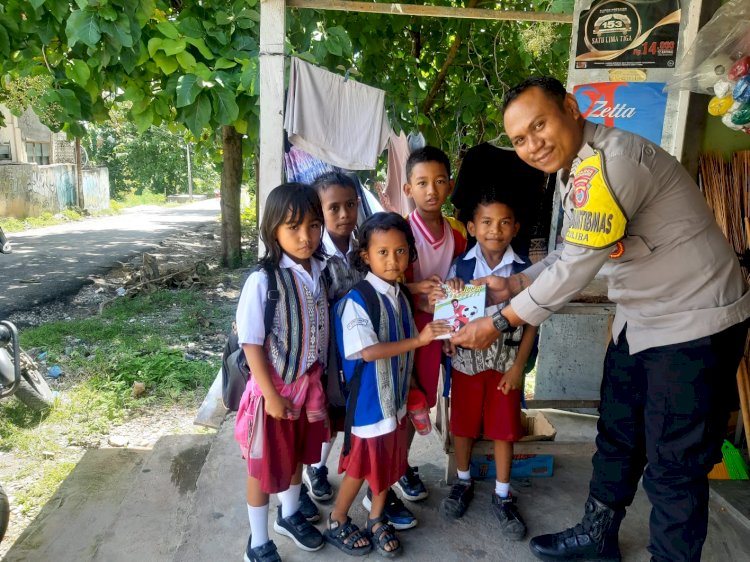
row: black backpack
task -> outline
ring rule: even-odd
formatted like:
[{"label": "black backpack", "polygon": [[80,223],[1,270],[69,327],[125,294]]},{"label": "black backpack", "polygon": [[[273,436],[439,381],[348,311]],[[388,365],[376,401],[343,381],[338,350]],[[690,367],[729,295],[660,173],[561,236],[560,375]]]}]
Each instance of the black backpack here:
[{"label": "black backpack", "polygon": [[[222,399],[225,407],[231,411],[237,411],[249,377],[250,372],[243,349],[239,344],[235,325],[229,335],[222,354],[222,366],[221,370],[222,380]],[[269,335],[271,331],[277,303],[279,299],[276,276],[272,270],[266,269],[268,281],[268,288],[264,314],[265,336]],[[251,274],[263,268],[260,264],[250,270]]]},{"label": "black backpack", "polygon": [[[335,406],[332,396],[342,406],[346,406],[346,398],[350,397],[350,402],[346,411],[344,435],[344,441],[342,451],[345,456],[349,453],[351,445],[351,431],[353,424],[355,411],[361,384],[361,377],[366,362],[362,359],[357,362],[352,378],[349,384],[345,382],[340,351],[338,347],[336,334],[334,332],[331,338],[333,345],[329,354],[329,364],[336,362],[337,368],[337,384],[332,384],[330,378],[331,369],[329,369],[329,380],[327,386],[328,402]],[[380,301],[375,290],[367,280],[362,280],[353,287],[362,297],[365,303],[366,311],[371,321],[374,333],[378,334],[380,327]],[[410,309],[412,301],[411,293],[404,284],[400,283],[400,288]],[[342,311],[336,310],[332,318]]]}]

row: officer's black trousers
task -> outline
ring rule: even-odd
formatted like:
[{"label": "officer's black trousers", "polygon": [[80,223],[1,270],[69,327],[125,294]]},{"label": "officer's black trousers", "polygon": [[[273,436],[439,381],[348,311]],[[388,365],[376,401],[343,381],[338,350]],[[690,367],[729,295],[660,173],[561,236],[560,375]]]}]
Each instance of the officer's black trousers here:
[{"label": "officer's black trousers", "polygon": [[590,494],[613,509],[622,509],[632,503],[639,480],[643,474],[643,486],[652,504],[649,550],[657,562],[699,561],[706,535],[708,519],[708,472],[721,458],[721,449],[730,411],[737,408],[736,370],[743,352],[747,328],[747,321],[715,335],[683,343],[653,348],[631,355],[624,330],[617,344],[611,343],[607,352],[601,390],[601,401]]}]

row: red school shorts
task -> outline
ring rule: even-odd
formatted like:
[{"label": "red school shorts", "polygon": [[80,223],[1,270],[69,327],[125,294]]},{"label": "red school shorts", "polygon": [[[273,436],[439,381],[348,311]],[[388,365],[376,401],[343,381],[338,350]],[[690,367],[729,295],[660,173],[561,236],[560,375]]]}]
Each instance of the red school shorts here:
[{"label": "red school shorts", "polygon": [[[442,340],[434,340],[427,345],[416,349],[414,363],[414,375],[419,385],[426,395],[428,408],[432,408],[436,405],[437,401],[439,370],[442,357]],[[424,327],[433,320],[433,314],[420,311],[416,311],[414,317],[417,330],[421,332]]]},{"label": "red school shorts", "polygon": [[491,440],[515,442],[523,436],[523,429],[521,425],[520,406],[521,390],[512,390],[506,395],[496,388],[504,373],[493,370],[488,370],[472,375],[467,375],[453,368],[452,372],[451,385],[451,403],[450,426],[451,433],[456,436],[476,439],[482,436]]}]

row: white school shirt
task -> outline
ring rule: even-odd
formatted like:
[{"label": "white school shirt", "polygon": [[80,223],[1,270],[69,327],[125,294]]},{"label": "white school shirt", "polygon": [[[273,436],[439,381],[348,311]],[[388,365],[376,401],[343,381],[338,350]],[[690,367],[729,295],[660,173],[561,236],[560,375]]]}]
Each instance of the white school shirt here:
[{"label": "white school shirt", "polygon": [[[350,360],[361,359],[362,350],[380,342],[367,313],[359,304],[351,300],[347,300],[342,313],[343,340],[344,356]],[[389,433],[395,430],[399,422],[407,412],[405,403],[395,416],[385,418],[375,423],[364,426],[352,426],[352,434],[362,438],[371,438]],[[368,272],[365,278],[377,292],[386,297],[394,308],[396,318],[400,320],[398,297],[400,290],[398,284],[393,285]]]},{"label": "white school shirt", "polygon": [[[461,259],[465,260],[476,259],[474,268],[473,279],[494,275],[500,277],[508,277],[513,274],[513,262],[524,263],[524,260],[515,253],[511,245],[508,245],[504,254],[499,263],[494,268],[490,267],[485,258],[478,243],[477,242]],[[485,311],[485,315],[490,315],[507,303],[497,306],[486,307]],[[454,263],[451,267],[447,279],[456,278],[456,264]]]},{"label": "white school shirt", "polygon": [[[345,358],[349,360],[361,359],[362,349],[380,343],[367,311],[357,303],[351,300],[347,300],[342,312],[343,348]],[[399,316],[398,296],[400,291],[398,285],[393,285],[381,279],[369,271],[365,278],[373,287],[376,291],[387,298]]]},{"label": "white school shirt", "polygon": [[338,257],[345,261],[349,265],[351,265],[351,261],[354,250],[354,234],[350,235],[349,244],[346,254],[342,253],[333,241],[328,231],[324,229],[324,232],[322,238],[322,243],[325,254],[329,257]]},{"label": "white school shirt", "polygon": [[[237,306],[236,319],[239,345],[245,344],[264,345],[266,335],[264,319],[264,315],[268,289],[268,280],[266,270],[260,269],[251,274],[246,281]],[[325,263],[315,258],[310,259],[312,273],[308,273],[303,266],[295,262],[288,255],[283,254],[278,267],[291,269],[296,278],[311,291],[316,300],[321,288],[321,276]],[[304,299],[302,303],[304,307]]]}]

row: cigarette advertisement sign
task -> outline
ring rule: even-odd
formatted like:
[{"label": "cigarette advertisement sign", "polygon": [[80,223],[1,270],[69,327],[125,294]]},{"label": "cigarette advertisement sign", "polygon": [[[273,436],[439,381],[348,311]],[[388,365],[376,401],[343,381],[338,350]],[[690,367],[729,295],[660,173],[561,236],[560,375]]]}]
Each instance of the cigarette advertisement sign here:
[{"label": "cigarette advertisement sign", "polygon": [[580,13],[575,64],[575,69],[606,68],[674,68],[677,49],[677,43],[681,13],[679,0],[593,0],[590,8]]},{"label": "cigarette advertisement sign", "polygon": [[666,107],[667,94],[663,92],[664,83],[634,82],[608,82],[577,85],[573,88],[583,117],[593,122],[626,130],[644,137],[658,145],[661,141]]}]

